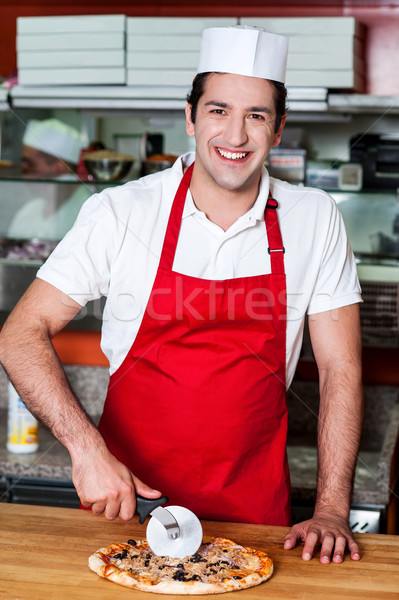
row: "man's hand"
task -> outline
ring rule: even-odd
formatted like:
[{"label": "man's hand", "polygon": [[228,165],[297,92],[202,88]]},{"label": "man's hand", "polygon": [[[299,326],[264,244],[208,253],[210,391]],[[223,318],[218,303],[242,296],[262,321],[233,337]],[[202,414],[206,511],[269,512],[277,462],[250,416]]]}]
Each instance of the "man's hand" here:
[{"label": "man's hand", "polygon": [[160,492],[149,487],[132,474],[128,468],[117,460],[117,459],[105,449],[98,452],[92,457],[85,455],[83,460],[72,462],[72,478],[83,507],[90,508],[95,515],[103,515],[109,520],[113,520],[118,516],[124,520],[131,520],[136,510],[136,493],[148,498],[157,498],[161,496]]},{"label": "man's hand", "polygon": [[351,560],[360,560],[360,555],[359,548],[348,525],[347,519],[339,516],[334,516],[327,512],[315,514],[312,519],[297,524],[292,527],[285,537],[284,545],[284,549],[291,549],[295,547],[299,541],[304,541],[304,545],[302,556],[303,560],[310,560],[313,556],[316,544],[321,544],[320,561],[323,564],[329,564],[331,560],[331,556],[334,563],[342,563],[346,545],[350,552]]}]

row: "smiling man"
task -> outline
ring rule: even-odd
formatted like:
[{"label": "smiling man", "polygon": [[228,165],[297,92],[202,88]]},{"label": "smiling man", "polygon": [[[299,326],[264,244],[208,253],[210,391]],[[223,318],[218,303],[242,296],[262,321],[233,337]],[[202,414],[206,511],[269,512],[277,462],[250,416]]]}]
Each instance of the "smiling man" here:
[{"label": "smiling man", "polygon": [[[347,545],[354,560],[360,555],[348,525],[351,492],[362,419],[359,310],[360,293],[355,264],[339,212],[331,197],[319,190],[296,187],[269,177],[264,162],[272,146],[279,144],[285,121],[287,39],[253,28],[212,28],[203,32],[198,72],[187,100],[186,119],[187,134],[196,138],[196,152],[183,155],[171,169],[104,192],[86,201],[76,223],[38,273],[38,277],[9,318],[1,334],[0,358],[22,398],[71,453],[73,480],[83,505],[110,519],[132,519],[135,507],[135,492],[154,498],[166,493],[172,503],[186,506],[203,518],[280,525],[290,524],[290,489],[286,451],[287,423],[286,388],[291,384],[300,352],[305,318],[309,315],[310,336],[320,375],[319,456],[317,500],[313,518],[289,529],[284,546],[289,549],[304,540],[303,559],[310,559],[318,542],[322,543],[321,562],[341,562]],[[106,296],[101,346],[109,359],[111,378],[102,418],[97,429],[73,396],[52,348],[51,339],[88,300]]]},{"label": "smiling man", "polygon": [[[193,111],[193,101],[190,97],[186,108],[187,134],[196,137],[196,158],[190,188],[196,205],[215,223],[226,229],[251,208],[258,194],[261,171],[271,147],[279,144],[286,117],[285,113],[279,119],[279,125],[276,131],[277,114],[275,104],[276,88],[268,80],[232,74],[211,73],[198,76],[193,86],[203,86],[203,93]],[[217,214],[222,215],[223,222],[218,222]]]}]

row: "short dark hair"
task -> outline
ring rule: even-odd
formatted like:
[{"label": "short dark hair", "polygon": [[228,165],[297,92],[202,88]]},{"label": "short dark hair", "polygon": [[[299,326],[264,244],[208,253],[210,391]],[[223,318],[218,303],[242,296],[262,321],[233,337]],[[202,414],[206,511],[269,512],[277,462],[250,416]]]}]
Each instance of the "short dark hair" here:
[{"label": "short dark hair", "polygon": [[[197,74],[193,80],[192,87],[186,98],[187,102],[191,105],[191,119],[194,124],[195,122],[198,103],[203,94],[206,81],[211,72],[206,72]],[[287,89],[283,83],[272,80],[268,80],[273,86],[275,90],[275,103],[276,117],[275,132],[277,132],[280,126],[282,118],[287,112],[286,100],[287,98]]]}]

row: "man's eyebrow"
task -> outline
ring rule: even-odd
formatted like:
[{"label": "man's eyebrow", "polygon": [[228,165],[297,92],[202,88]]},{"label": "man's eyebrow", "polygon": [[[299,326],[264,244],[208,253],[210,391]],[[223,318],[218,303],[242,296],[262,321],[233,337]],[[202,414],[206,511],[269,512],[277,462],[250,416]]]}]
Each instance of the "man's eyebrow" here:
[{"label": "man's eyebrow", "polygon": [[[246,108],[246,112],[262,113],[271,114],[272,114],[272,110],[266,106],[252,106]],[[226,108],[228,109],[233,108],[228,104],[223,102],[211,100],[207,102],[206,101],[205,106],[216,106],[220,108]]]},{"label": "man's eyebrow", "polygon": [[231,106],[226,103],[218,101],[211,100],[207,102],[206,101],[205,106],[210,106],[210,105],[219,107],[220,108],[231,108]]},{"label": "man's eyebrow", "polygon": [[246,108],[247,112],[257,112],[255,113],[261,112],[269,114],[272,114],[272,110],[266,106],[253,106]]}]

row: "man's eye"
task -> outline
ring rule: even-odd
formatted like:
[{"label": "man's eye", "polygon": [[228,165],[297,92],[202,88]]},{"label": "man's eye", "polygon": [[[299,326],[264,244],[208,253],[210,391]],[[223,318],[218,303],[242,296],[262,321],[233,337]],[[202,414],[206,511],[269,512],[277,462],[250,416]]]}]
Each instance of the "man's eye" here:
[{"label": "man's eye", "polygon": [[225,111],[222,109],[213,109],[211,112],[215,114],[225,114]]},{"label": "man's eye", "polygon": [[259,114],[253,113],[255,114],[251,114],[250,113],[249,118],[257,120],[264,120],[264,116]]}]

